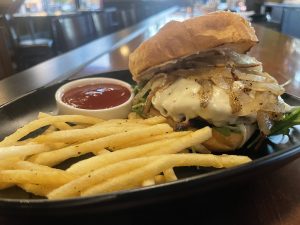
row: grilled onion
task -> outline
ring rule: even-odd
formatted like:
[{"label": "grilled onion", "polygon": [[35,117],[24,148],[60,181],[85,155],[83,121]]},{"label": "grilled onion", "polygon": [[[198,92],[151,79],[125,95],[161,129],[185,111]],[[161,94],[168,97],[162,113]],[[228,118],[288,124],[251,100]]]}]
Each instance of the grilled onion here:
[{"label": "grilled onion", "polygon": [[257,114],[257,120],[258,126],[260,130],[263,134],[268,135],[270,134],[270,131],[273,125],[272,118],[271,120],[270,113],[262,111],[258,111]]},{"label": "grilled onion", "polygon": [[259,82],[245,81],[241,81],[244,85],[245,87],[256,91],[260,91],[265,92],[263,91],[268,91],[278,96],[282,95],[285,91],[284,88],[277,84],[271,83]]},{"label": "grilled onion", "polygon": [[207,80],[202,80],[198,82],[201,86],[202,87],[199,92],[200,102],[201,107],[203,108],[207,107],[208,104],[212,96],[213,92],[213,85],[211,81]]},{"label": "grilled onion", "polygon": [[213,76],[211,79],[215,85],[219,87],[220,88],[227,90],[229,90],[233,82],[233,79],[231,78],[226,78],[222,76]]},{"label": "grilled onion", "polygon": [[233,61],[235,66],[238,67],[251,67],[260,66],[261,64],[261,62],[257,61],[255,58],[245,54],[239,54],[233,51],[227,51],[226,54],[229,55],[230,59],[231,60]]},{"label": "grilled onion", "polygon": [[239,78],[237,79],[249,81],[261,82],[266,81],[266,77],[265,77],[258,75],[247,73],[248,74],[238,71],[240,70],[234,70],[234,74]]}]

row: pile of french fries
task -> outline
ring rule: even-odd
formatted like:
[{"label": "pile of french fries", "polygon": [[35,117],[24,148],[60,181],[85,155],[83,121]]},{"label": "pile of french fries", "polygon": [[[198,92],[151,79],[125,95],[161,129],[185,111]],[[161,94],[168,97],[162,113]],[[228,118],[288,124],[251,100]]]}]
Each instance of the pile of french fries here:
[{"label": "pile of french fries", "polygon": [[[82,196],[98,195],[116,191],[131,189],[168,182],[175,181],[177,177],[173,169],[174,167],[189,166],[224,168],[232,167],[251,161],[249,157],[233,155],[221,155],[190,153],[186,150],[193,146],[198,145],[210,138],[212,134],[209,127],[193,131],[174,132],[172,128],[167,124],[164,117],[155,117],[147,119],[137,118],[135,114],[130,114],[129,119],[117,119],[105,121],[97,118],[78,115],[66,115],[52,116],[41,112],[37,119],[27,124],[0,142],[0,189],[8,188],[16,185],[28,192],[51,199],[59,199]],[[71,158],[79,159],[68,168],[63,170],[56,166]],[[40,135],[33,136],[34,131],[45,129]],[[92,153],[91,157],[84,159],[80,156],[88,153]]]}]

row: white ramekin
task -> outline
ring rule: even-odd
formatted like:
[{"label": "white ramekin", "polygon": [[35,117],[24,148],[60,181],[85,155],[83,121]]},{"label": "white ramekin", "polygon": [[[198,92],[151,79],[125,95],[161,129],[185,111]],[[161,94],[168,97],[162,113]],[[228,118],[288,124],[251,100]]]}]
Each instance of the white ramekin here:
[{"label": "white ramekin", "polygon": [[[55,96],[58,112],[58,114],[63,114],[68,115],[70,114],[75,115],[73,114],[92,116],[100,118],[107,120],[108,119],[126,118],[131,110],[132,102],[134,95],[131,85],[123,81],[117,79],[100,77],[98,78],[86,78],[73,81],[67,83],[59,88],[56,92]],[[62,97],[65,92],[74,88],[79,87],[90,84],[97,84],[106,83],[117,84],[127,88],[131,94],[128,100],[120,105],[114,107],[103,109],[98,109],[94,110],[77,108],[63,102]]]}]

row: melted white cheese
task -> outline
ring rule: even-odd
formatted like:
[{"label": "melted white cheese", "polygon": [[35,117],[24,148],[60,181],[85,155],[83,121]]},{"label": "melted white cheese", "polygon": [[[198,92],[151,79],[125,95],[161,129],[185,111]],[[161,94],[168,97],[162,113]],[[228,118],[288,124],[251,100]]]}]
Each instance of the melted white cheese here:
[{"label": "melted white cheese", "polygon": [[208,104],[205,108],[201,107],[200,100],[199,91],[202,87],[193,79],[180,78],[171,85],[165,89],[158,91],[152,99],[152,103],[155,108],[164,116],[170,116],[173,120],[178,122],[184,120],[188,120],[199,116],[208,121],[212,123],[216,126],[222,126],[226,124],[230,121],[233,121],[237,118],[232,115],[232,111],[229,100],[229,96],[226,91],[214,85],[213,86],[213,93],[211,98]]}]

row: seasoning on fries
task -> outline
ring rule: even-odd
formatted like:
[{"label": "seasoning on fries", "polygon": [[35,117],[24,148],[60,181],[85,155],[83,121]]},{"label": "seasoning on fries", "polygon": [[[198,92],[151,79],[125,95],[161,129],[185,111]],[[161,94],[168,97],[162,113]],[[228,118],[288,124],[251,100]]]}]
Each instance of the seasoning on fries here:
[{"label": "seasoning on fries", "polygon": [[[61,199],[73,197],[104,194],[110,192],[142,187],[168,182],[172,182],[178,179],[174,170],[175,167],[194,166],[225,168],[237,166],[252,160],[245,156],[190,153],[186,150],[200,144],[212,136],[212,129],[207,127],[194,131],[186,131],[176,132],[166,123],[166,119],[160,116],[144,119],[130,113],[129,119],[116,119],[104,121],[96,118],[77,115],[52,116],[41,112],[37,119],[29,123],[4,139],[0,144],[0,189],[4,189],[15,185],[28,192],[51,199]],[[65,170],[53,167],[71,158],[78,160]],[[47,127],[44,131],[36,137],[30,137],[31,132]],[[92,153],[91,158],[83,159],[78,157],[87,153]]]}]

